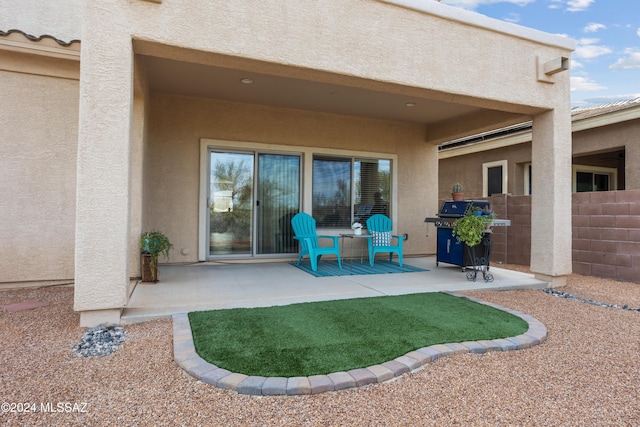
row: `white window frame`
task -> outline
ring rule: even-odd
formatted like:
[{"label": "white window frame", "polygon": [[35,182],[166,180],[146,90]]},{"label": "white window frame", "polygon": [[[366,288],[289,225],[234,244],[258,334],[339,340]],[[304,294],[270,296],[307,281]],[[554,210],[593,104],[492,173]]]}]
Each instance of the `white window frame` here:
[{"label": "white window frame", "polygon": [[581,165],[577,165],[573,164],[572,167],[572,191],[573,193],[577,192],[577,173],[582,172],[598,174],[607,174],[610,176],[609,191],[613,191],[617,189],[617,178],[618,170],[615,168],[600,167],[596,166]]},{"label": "white window frame", "polygon": [[[207,206],[209,170],[207,153],[210,146],[222,149],[245,150],[265,150],[289,153],[302,154],[302,212],[312,213],[312,180],[314,154],[331,155],[345,157],[391,160],[391,188],[390,213],[394,228],[393,232],[396,233],[398,196],[398,178],[397,174],[398,154],[350,150],[330,149],[318,147],[296,146],[238,141],[221,140],[206,138],[200,138],[200,185],[199,204],[198,257],[200,261],[207,261],[207,240],[206,231],[208,227],[206,219]],[[337,235],[341,233],[351,232],[351,229],[329,229],[326,234]]]},{"label": "white window frame", "polygon": [[493,167],[502,166],[502,182],[503,194],[508,192],[507,180],[508,176],[508,160],[498,160],[500,161],[488,162],[482,164],[483,184],[483,197],[488,197],[488,170]]}]

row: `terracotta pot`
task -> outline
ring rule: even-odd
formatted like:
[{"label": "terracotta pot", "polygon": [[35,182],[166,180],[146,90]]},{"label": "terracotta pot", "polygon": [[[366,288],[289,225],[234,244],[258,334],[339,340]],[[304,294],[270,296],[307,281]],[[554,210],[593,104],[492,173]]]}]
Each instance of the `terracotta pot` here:
[{"label": "terracotta pot", "polygon": [[452,199],[455,201],[460,201],[464,200],[464,193],[462,192],[455,192],[457,193],[452,193]]}]

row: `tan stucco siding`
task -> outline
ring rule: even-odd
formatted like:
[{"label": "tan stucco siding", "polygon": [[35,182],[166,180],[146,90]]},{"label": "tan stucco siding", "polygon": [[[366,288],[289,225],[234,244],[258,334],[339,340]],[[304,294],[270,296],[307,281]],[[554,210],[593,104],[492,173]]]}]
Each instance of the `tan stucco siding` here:
[{"label": "tan stucco siding", "polygon": [[[130,17],[131,38],[194,49],[193,53],[180,52],[182,58],[222,65],[223,58],[205,57],[197,51],[216,53],[232,58],[265,61],[264,72],[358,85],[364,87],[401,93],[418,94],[421,89],[437,100],[471,102],[480,107],[530,114],[552,106],[556,89],[551,85],[537,81],[536,56],[545,61],[570,54],[570,49],[541,43],[500,33],[489,27],[465,26],[433,14],[407,9],[377,1],[327,1],[320,3],[305,0],[272,4],[256,1],[238,3],[221,0],[204,2],[192,0],[178,4],[141,2],[123,6],[117,15]],[[446,7],[452,14],[466,14],[464,10]],[[513,25],[513,34],[525,33],[524,28]],[[233,67],[252,66],[238,63],[226,64]],[[193,36],[195,28],[208,29]],[[526,29],[528,33],[545,34]],[[346,80],[355,75],[359,80]],[[163,55],[155,49],[151,54]],[[196,9],[197,14],[187,12]]]},{"label": "tan stucco siding", "polygon": [[[145,168],[144,188],[145,200],[143,224],[146,229],[154,228],[164,230],[175,245],[170,262],[197,261],[200,138],[258,143],[261,150],[273,150],[273,146],[288,146],[291,152],[300,152],[301,147],[322,147],[325,153],[328,149],[389,153],[398,153],[398,208],[397,231],[411,235],[406,247],[407,253],[426,253],[428,244],[424,237],[424,218],[426,213],[436,202],[437,165],[430,165],[428,159],[434,149],[423,142],[424,126],[418,125],[310,112],[220,101],[156,94],[152,96],[149,129],[149,146]],[[429,197],[414,197],[413,194],[424,194],[424,187],[433,189]],[[180,253],[186,248],[187,256]]]},{"label": "tan stucco siding", "polygon": [[2,17],[1,30],[19,29],[34,36],[50,35],[67,42],[76,39],[80,39],[81,33],[82,0],[47,1],[37,0],[0,0],[0,9]]},{"label": "tan stucco siding", "polygon": [[523,194],[523,172],[522,163],[531,162],[531,143],[525,143],[498,149],[491,150],[439,160],[439,198],[450,200],[453,184],[461,183],[466,198],[477,198],[483,196],[483,164],[498,161],[507,160],[508,173],[507,178],[507,187],[505,193],[518,194]]},{"label": "tan stucco siding", "polygon": [[[640,189],[640,163],[634,160],[640,158],[640,120],[636,119],[575,132],[572,135],[572,155],[575,163],[580,164],[580,157],[594,155],[589,164],[619,169],[618,189]],[[468,154],[450,157],[439,160],[439,198],[451,198],[451,187],[456,182],[462,183],[467,197],[482,197],[482,163],[508,160],[508,194],[524,195],[524,165],[531,162],[531,137],[529,133],[529,142]],[[615,159],[605,154],[603,159],[598,159],[597,153],[614,152],[612,151],[625,150],[625,158]]]},{"label": "tan stucco siding", "polygon": [[0,170],[2,174],[0,181],[0,282],[48,281],[71,280],[74,276],[74,250],[76,163],[78,120],[79,63],[0,51],[0,92],[3,98],[3,106],[0,110]]},{"label": "tan stucco siding", "polygon": [[[483,24],[455,20],[437,11],[459,14],[452,8],[430,1],[427,10],[417,11],[378,1],[302,0],[275,2],[213,0],[204,2],[195,0],[155,2],[151,1],[84,2],[82,33],[82,62],[79,115],[75,310],[84,311],[124,307],[132,259],[139,255],[129,246],[137,231],[133,211],[139,202],[132,193],[136,186],[136,139],[131,137],[139,128],[133,84],[135,54],[139,54],[307,80],[409,95],[429,101],[447,101],[465,106],[467,111],[492,109],[498,112],[479,122],[477,116],[460,118],[468,125],[463,132],[523,115],[533,115],[545,151],[563,160],[548,162],[540,173],[561,181],[540,181],[540,186],[554,196],[552,208],[571,183],[560,175],[570,145],[556,146],[571,137],[562,121],[569,123],[569,73],[553,75],[554,85],[537,81],[536,58],[546,61],[569,55],[575,44],[566,39],[512,26],[511,31],[494,31],[491,19]],[[399,215],[396,222],[411,236],[406,251],[414,251],[420,240],[411,238],[424,231],[423,217],[437,201],[436,152],[424,142],[453,136],[451,121],[427,125],[411,125],[257,106],[220,104],[215,101],[182,102],[175,98],[165,104],[153,99],[143,159],[144,193],[142,204],[144,227],[158,227],[177,239],[176,247],[195,244],[197,208],[198,141],[202,138],[247,141],[295,147],[320,147],[325,150],[361,150],[398,155],[398,207],[411,206],[412,217]],[[570,228],[558,226],[534,243],[540,247],[570,238]],[[536,273],[565,274],[564,267],[537,265]],[[112,250],[98,255],[91,250],[98,241]],[[553,251],[558,254],[564,246],[552,244]],[[193,260],[195,247],[184,260]],[[424,170],[416,159],[425,159]],[[472,17],[461,10],[460,17]]]}]

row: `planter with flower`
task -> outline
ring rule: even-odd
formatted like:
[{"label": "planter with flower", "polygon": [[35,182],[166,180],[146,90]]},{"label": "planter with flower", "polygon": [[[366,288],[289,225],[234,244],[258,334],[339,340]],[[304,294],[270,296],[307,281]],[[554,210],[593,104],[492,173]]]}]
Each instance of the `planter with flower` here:
[{"label": "planter with flower", "polygon": [[464,243],[466,247],[473,265],[473,271],[467,273],[467,279],[475,281],[479,271],[483,273],[483,277],[486,282],[493,281],[493,276],[488,272],[489,268],[490,254],[490,245],[491,225],[495,217],[494,213],[482,210],[469,203],[464,215],[456,220],[453,225],[452,233],[456,238],[459,243]]},{"label": "planter with flower", "polygon": [[168,260],[170,250],[173,246],[165,235],[158,231],[150,231],[142,233],[139,244],[141,249],[142,257],[142,278],[142,282],[158,282],[158,259],[160,254],[164,255]]}]

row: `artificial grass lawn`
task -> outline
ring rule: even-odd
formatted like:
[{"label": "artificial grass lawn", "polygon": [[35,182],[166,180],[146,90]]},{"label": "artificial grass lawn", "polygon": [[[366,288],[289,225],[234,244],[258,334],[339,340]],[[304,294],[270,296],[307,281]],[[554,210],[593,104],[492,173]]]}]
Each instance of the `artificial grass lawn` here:
[{"label": "artificial grass lawn", "polygon": [[528,329],[528,324],[518,317],[497,309],[462,298],[442,293],[425,293],[397,296],[363,298],[260,308],[215,310],[189,313],[195,347],[200,357],[221,368],[247,375],[289,377],[332,373],[380,364],[417,349],[435,344],[497,339],[519,335]]}]

